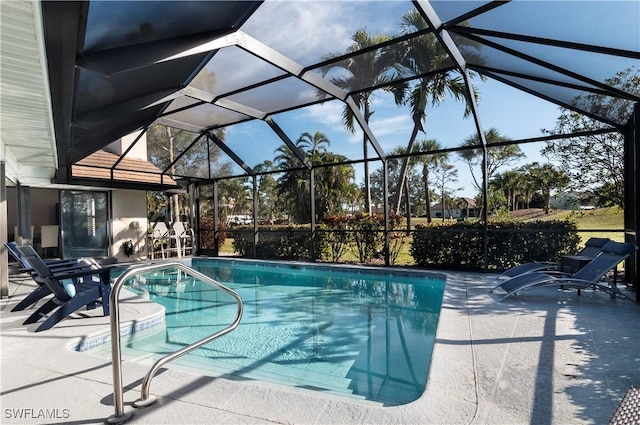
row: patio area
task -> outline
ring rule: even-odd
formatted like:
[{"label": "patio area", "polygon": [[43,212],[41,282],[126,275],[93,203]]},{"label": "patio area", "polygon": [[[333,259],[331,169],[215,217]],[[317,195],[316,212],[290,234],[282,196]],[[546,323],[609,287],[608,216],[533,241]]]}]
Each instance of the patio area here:
[{"label": "patio area", "polygon": [[[426,391],[418,401],[401,406],[386,407],[370,402],[353,400],[302,389],[294,389],[253,381],[240,382],[201,376],[177,369],[162,370],[153,381],[150,392],[158,397],[158,402],[147,409],[134,409],[130,404],[139,398],[141,381],[149,366],[123,363],[125,412],[134,411],[131,424],[184,424],[207,423],[244,424],[270,423],[289,424],[507,424],[605,424],[630,386],[640,386],[640,340],[634,337],[640,313],[640,306],[631,301],[611,298],[602,292],[583,291],[581,296],[551,288],[536,290],[499,302],[486,292],[491,288],[492,275],[447,272],[447,282]],[[10,312],[13,305],[32,289],[32,281],[13,277],[10,283],[10,298],[1,300],[2,422],[7,424],[46,423],[87,424],[102,423],[114,412],[111,364],[100,358],[74,351],[70,347],[102,338],[108,333],[108,317],[101,317],[100,308],[68,318],[49,331],[34,334],[35,325],[22,326],[27,312]],[[123,290],[121,316],[123,327],[152,323],[162,317],[163,309]]]}]

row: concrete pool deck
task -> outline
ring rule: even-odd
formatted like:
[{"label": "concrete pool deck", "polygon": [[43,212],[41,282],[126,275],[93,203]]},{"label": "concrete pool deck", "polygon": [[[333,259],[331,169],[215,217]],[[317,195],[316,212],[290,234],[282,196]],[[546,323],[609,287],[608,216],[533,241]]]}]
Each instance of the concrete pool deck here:
[{"label": "concrete pool deck", "polygon": [[[150,366],[123,362],[123,373],[125,412],[133,412],[130,424],[528,424],[605,424],[628,389],[640,385],[640,341],[637,330],[640,319],[640,306],[629,300],[613,299],[603,292],[583,291],[581,296],[551,288],[530,291],[501,302],[487,294],[493,275],[446,272],[447,282],[427,386],[422,398],[402,406],[386,407],[376,403],[253,381],[234,381],[198,375],[176,369],[162,370],[152,382],[151,393],[158,396],[158,402],[145,409],[134,409],[131,404],[139,398],[142,378]],[[73,351],[71,347],[108,333],[108,317],[102,317],[100,308],[66,319],[51,330],[35,333],[35,325],[21,325],[30,312],[10,312],[11,308],[35,286],[30,279],[13,278],[10,283],[10,298],[0,301],[1,384],[0,399],[2,424],[99,424],[114,413],[111,363],[103,359],[84,353]],[[122,290],[121,322],[125,328],[163,315],[160,307]]]}]

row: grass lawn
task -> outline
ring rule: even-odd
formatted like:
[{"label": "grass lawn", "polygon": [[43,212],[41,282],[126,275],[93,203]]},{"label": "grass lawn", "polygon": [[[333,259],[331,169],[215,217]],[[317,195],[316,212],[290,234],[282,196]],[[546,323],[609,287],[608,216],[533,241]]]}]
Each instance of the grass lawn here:
[{"label": "grass lawn", "polygon": [[226,238],[224,243],[223,244],[220,248],[219,252],[223,255],[235,255],[234,250],[232,245],[233,243],[233,239],[231,238]]},{"label": "grass lawn", "polygon": [[569,210],[560,210],[552,211],[549,215],[535,218],[543,220],[556,220],[571,219],[575,222],[579,230],[586,230],[583,232],[579,232],[583,242],[592,237],[606,237],[619,242],[624,242],[624,235],[621,230],[624,228],[624,221],[623,210],[617,207],[609,207],[607,208],[599,208],[591,210],[579,210],[575,211]]}]

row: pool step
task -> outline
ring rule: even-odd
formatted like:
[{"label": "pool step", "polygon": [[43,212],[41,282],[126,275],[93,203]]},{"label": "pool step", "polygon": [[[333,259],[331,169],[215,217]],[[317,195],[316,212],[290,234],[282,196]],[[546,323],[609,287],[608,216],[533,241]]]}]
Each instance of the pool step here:
[{"label": "pool step", "polygon": [[[364,399],[364,397],[353,394],[351,379],[341,376],[335,376],[326,372],[327,367],[322,365],[322,361],[302,363],[298,366],[292,365],[292,362],[284,360],[282,365],[276,360],[271,361],[234,355],[204,347],[172,362],[182,369],[197,370],[208,375],[230,379],[251,379],[275,383],[286,386],[319,390],[330,393]],[[163,355],[149,353],[149,346],[144,350],[129,346],[122,349],[122,356],[123,360],[149,365],[150,366]],[[157,341],[153,351],[167,354],[184,347],[183,344]],[[107,356],[110,352],[106,346],[99,350],[94,350],[94,354]]]},{"label": "pool step", "polygon": [[218,351],[209,350],[205,348],[193,353],[187,358],[176,360],[180,365],[205,370],[215,376],[226,377],[230,379],[245,378],[271,382],[289,386],[317,389],[338,394],[354,396],[351,388],[351,380],[343,376],[332,375],[322,370],[327,368],[317,363],[309,363],[293,366],[289,361],[279,365],[277,360],[271,361],[267,360],[227,355]]}]

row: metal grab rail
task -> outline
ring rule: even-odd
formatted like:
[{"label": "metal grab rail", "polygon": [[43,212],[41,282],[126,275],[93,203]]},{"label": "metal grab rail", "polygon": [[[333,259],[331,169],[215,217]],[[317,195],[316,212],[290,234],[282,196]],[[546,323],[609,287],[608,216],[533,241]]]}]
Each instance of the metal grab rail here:
[{"label": "metal grab rail", "polygon": [[115,414],[107,418],[107,423],[124,423],[132,417],[132,412],[124,413],[121,354],[120,319],[118,298],[121,288],[126,280],[137,274],[151,271],[177,268],[190,275],[217,287],[235,298],[238,304],[236,317],[230,326],[177,351],[167,355],[156,361],[144,378],[142,385],[141,398],[133,403],[134,407],[146,407],[156,402],[156,397],[149,394],[150,383],[156,372],[165,364],[221,336],[234,330],[238,325],[241,319],[243,311],[243,303],[239,294],[211,278],[179,262],[171,262],[167,263],[155,264],[130,268],[117,278],[113,286],[110,296],[110,325],[112,356],[112,362]]}]

